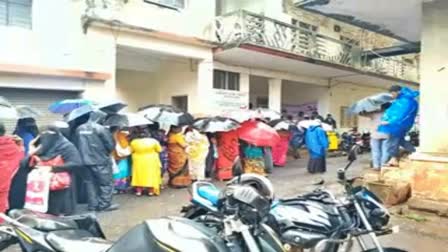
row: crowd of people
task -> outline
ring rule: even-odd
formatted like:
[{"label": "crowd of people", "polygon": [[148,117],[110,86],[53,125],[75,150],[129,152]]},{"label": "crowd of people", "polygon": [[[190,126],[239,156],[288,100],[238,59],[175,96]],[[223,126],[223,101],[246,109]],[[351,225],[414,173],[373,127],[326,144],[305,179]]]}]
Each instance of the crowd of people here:
[{"label": "crowd of people", "polygon": [[[300,158],[299,151],[305,145],[309,154],[308,169],[309,173],[322,173],[326,171],[326,158],[329,142],[323,122],[333,128],[337,127],[336,122],[330,114],[325,119],[315,111],[310,115],[300,112],[295,118],[285,114],[283,120],[293,127],[277,129],[280,141],[271,146],[257,146],[242,140],[236,130],[212,133],[201,132],[191,126],[180,126],[161,127],[157,124],[132,127],[105,126],[103,123],[107,115],[100,111],[92,111],[70,122],[66,127],[56,123],[38,129],[36,122],[33,118],[20,119],[13,134],[7,136],[4,124],[0,124],[0,211],[23,208],[27,200],[27,180],[31,173],[36,170],[50,174],[51,178],[47,212],[56,215],[69,215],[74,213],[78,204],[86,203],[89,211],[109,211],[118,209],[118,205],[113,203],[113,195],[132,192],[137,196],[159,196],[164,186],[164,178],[167,177],[167,185],[173,188],[184,188],[190,185],[192,181],[208,179],[228,180],[242,173],[254,173],[264,175],[272,173],[274,166],[286,166],[288,150],[292,150],[294,158]],[[418,107],[415,98],[419,93],[399,86],[393,86],[390,90],[395,100],[382,106],[381,110],[361,114],[372,119],[371,139],[373,168],[378,169],[387,164],[396,166],[399,144],[406,146],[404,137],[414,122]],[[267,124],[269,119],[256,119]]]}]

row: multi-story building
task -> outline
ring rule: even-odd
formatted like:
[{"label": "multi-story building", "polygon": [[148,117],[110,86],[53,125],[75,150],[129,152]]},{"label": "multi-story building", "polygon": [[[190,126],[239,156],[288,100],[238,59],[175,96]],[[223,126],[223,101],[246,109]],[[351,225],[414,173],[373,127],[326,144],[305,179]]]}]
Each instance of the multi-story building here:
[{"label": "multi-story building", "polygon": [[[213,114],[224,110],[249,107],[264,107],[296,113],[300,110],[318,109],[321,114],[332,113],[343,127],[355,126],[357,120],[344,113],[350,104],[357,99],[383,90],[393,83],[418,86],[418,54],[397,55],[395,48],[402,46],[408,42],[296,7],[291,0],[53,0],[0,0],[0,94],[17,104],[30,104],[44,110],[54,100],[81,96],[97,100],[118,98],[128,102],[130,112],[148,104],[157,103],[173,104],[197,114]],[[55,118],[48,114],[41,121]]]}]

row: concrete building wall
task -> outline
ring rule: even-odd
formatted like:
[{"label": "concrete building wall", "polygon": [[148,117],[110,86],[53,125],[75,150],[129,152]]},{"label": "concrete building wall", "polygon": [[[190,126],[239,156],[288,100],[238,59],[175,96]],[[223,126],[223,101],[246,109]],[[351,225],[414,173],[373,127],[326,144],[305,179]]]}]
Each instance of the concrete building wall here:
[{"label": "concrete building wall", "polygon": [[116,74],[117,88],[117,97],[121,100],[125,101],[128,105],[128,111],[133,112],[137,111],[139,107],[141,107],[153,103],[159,103],[159,95],[160,89],[159,85],[155,81],[155,77],[153,73],[145,72],[141,71],[137,71],[118,69]]},{"label": "concrete building wall", "polygon": [[197,84],[197,65],[195,64],[175,63],[171,62],[168,64],[164,64],[161,68],[157,73],[155,77],[155,82],[159,86],[160,90],[159,97],[160,103],[167,104],[171,104],[173,96],[188,96],[188,108],[189,112],[195,113],[195,104],[197,101],[197,94],[196,90]]},{"label": "concrete building wall", "polygon": [[211,24],[215,16],[215,1],[193,0],[188,0],[184,9],[178,11],[171,9],[162,7],[142,1],[131,0],[124,4],[118,4],[114,6],[116,8],[103,9],[101,5],[89,11],[94,16],[109,20],[118,20],[127,24],[152,30],[188,36],[199,37],[203,37],[204,32]]},{"label": "concrete building wall", "polygon": [[220,15],[243,9],[249,11],[256,13],[260,13],[261,14],[265,12],[265,6],[266,0],[259,0],[255,1],[251,0],[220,0],[219,9],[219,13],[216,14]]},{"label": "concrete building wall", "polygon": [[448,2],[440,0],[434,1],[423,4],[423,19],[424,25],[422,39],[422,51],[421,74],[422,78],[421,93],[421,122],[421,148],[423,152],[434,153],[448,153],[448,134],[446,133],[448,122],[448,87],[446,82],[448,78],[448,64],[447,66],[448,50],[445,43],[448,41],[448,17],[446,14],[448,10]]}]

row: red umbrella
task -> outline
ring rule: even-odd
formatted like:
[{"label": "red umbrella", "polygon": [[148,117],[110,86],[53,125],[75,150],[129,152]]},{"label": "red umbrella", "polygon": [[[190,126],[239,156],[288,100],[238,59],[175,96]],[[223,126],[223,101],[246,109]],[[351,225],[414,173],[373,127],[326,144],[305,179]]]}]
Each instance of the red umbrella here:
[{"label": "red umbrella", "polygon": [[247,142],[256,146],[274,146],[280,141],[280,137],[275,129],[264,123],[259,121],[255,121],[251,120],[252,121],[247,121],[241,124],[241,126],[238,130],[239,138]]}]

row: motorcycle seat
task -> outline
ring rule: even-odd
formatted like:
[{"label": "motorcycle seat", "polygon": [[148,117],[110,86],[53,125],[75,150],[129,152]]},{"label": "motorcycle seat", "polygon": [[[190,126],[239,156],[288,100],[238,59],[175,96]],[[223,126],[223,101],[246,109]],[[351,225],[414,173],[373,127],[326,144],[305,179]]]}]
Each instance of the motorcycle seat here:
[{"label": "motorcycle seat", "polygon": [[82,230],[64,230],[62,231],[54,231],[47,234],[46,239],[49,244],[56,250],[62,252],[77,252],[81,251],[86,252],[105,252],[111,247],[113,243],[103,239],[93,237],[88,231]]},{"label": "motorcycle seat", "polygon": [[203,198],[207,200],[213,204],[214,206],[218,205],[219,199],[220,190],[217,188],[213,186],[202,186],[197,189],[198,191],[198,195]]},{"label": "motorcycle seat", "polygon": [[47,232],[51,231],[62,230],[77,229],[79,228],[77,224],[74,220],[67,219],[63,217],[59,217],[51,215],[46,214],[38,213],[25,209],[21,209],[19,210],[12,210],[9,212],[9,216],[14,219],[27,226],[38,230]]}]

